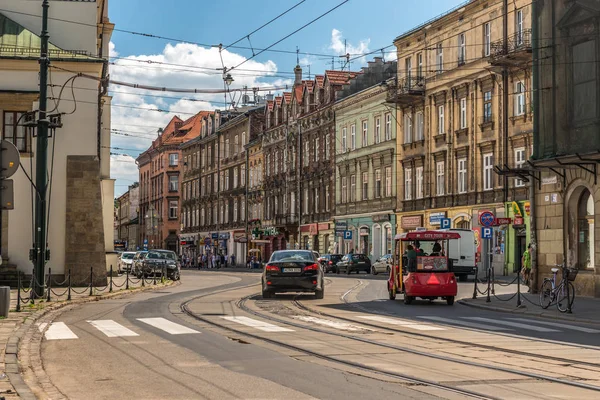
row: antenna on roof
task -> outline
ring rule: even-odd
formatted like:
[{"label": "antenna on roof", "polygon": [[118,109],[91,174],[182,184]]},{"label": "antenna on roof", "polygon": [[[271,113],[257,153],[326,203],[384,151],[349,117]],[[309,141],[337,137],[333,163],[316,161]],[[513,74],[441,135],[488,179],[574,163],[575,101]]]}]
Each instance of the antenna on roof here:
[{"label": "antenna on roof", "polygon": [[307,65],[308,69],[308,79],[311,80],[310,64]]},{"label": "antenna on roof", "polygon": [[297,60],[297,65],[299,65],[299,50],[298,46],[296,46]]}]

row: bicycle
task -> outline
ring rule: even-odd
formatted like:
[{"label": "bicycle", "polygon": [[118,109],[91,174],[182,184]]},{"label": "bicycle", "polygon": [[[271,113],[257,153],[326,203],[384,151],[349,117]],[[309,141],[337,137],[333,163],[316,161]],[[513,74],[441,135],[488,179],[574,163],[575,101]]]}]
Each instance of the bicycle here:
[{"label": "bicycle", "polygon": [[[558,310],[563,313],[571,311],[575,296],[575,289],[572,282],[575,280],[578,270],[570,268],[565,268],[563,263],[552,268],[553,278],[544,278],[544,279],[540,293],[540,304],[543,309],[546,309],[556,301]],[[562,269],[562,279],[558,285],[556,283],[557,272]]]}]

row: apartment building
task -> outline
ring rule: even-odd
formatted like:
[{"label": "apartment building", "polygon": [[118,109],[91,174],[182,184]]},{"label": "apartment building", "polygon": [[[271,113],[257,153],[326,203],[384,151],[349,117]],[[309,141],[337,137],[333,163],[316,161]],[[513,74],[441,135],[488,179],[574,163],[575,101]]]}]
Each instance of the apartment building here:
[{"label": "apartment building", "polygon": [[[362,69],[362,73],[349,81],[342,91],[338,92],[338,100],[334,106],[336,126],[336,184],[335,197],[336,247],[334,252],[346,254],[352,251],[368,255],[374,260],[385,254],[392,254],[393,240],[396,230],[396,178],[397,173],[395,108],[386,103],[387,88],[382,82],[391,81],[396,77],[397,62],[385,62],[380,58],[376,58]],[[342,230],[350,231],[353,236],[349,239],[342,237]]]},{"label": "apartment building", "polygon": [[497,217],[514,217],[518,225],[495,227],[492,247],[494,251],[493,262],[497,274],[517,271],[528,238],[527,189],[523,179],[500,176],[495,173],[495,166],[523,166],[532,153],[531,75],[531,0],[508,1],[508,9],[504,10],[502,0],[475,0],[395,38],[398,58],[398,74],[396,84],[390,86],[388,101],[396,105],[398,126],[397,150],[399,167],[398,181],[399,195],[398,212],[399,228],[403,231],[425,228],[440,228],[440,218],[451,218],[452,227],[470,229],[479,234],[479,213],[485,210],[493,211]]}]

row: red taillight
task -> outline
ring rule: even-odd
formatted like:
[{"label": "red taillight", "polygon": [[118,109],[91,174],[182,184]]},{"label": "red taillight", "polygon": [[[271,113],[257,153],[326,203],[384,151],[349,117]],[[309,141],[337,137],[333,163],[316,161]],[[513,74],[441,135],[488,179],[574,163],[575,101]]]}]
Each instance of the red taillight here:
[{"label": "red taillight", "polygon": [[280,270],[280,268],[276,266],[270,265],[266,265],[265,269],[269,272],[279,272]]},{"label": "red taillight", "polygon": [[334,263],[331,261],[329,261],[328,264],[331,265]]},{"label": "red taillight", "polygon": [[315,263],[315,264],[310,265],[306,266],[305,266],[304,270],[307,271],[313,270],[317,270],[319,269],[319,265]]}]

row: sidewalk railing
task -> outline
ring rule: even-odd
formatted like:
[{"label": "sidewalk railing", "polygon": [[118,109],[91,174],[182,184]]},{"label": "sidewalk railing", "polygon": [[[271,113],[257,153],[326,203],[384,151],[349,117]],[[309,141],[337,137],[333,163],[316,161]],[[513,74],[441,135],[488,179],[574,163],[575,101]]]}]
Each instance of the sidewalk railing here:
[{"label": "sidewalk railing", "polygon": [[[141,277],[132,277],[128,268],[125,272],[125,280],[119,283],[115,281],[115,275],[111,264],[106,286],[95,286],[93,282],[97,282],[100,277],[95,274],[91,266],[89,276],[85,279],[89,283],[82,282],[79,284],[72,282],[72,274],[70,268],[63,282],[55,282],[53,277],[51,268],[49,268],[43,282],[37,281],[34,270],[28,283],[24,281],[22,271],[17,271],[17,295],[15,311],[20,313],[23,306],[29,304],[34,305],[36,301],[44,300],[48,302],[52,301],[53,296],[58,299],[63,298],[66,294],[66,301],[72,301],[73,294],[81,296],[87,293],[92,296],[106,292],[110,293],[114,292],[115,288],[119,290],[128,290],[133,287],[144,287],[147,285],[157,285],[158,282],[165,283],[167,279],[167,267],[165,263],[158,273],[159,276],[157,281],[157,273],[154,268],[151,278],[147,278],[145,274],[141,274]],[[37,285],[44,287],[45,296],[39,296],[34,289]]]}]

